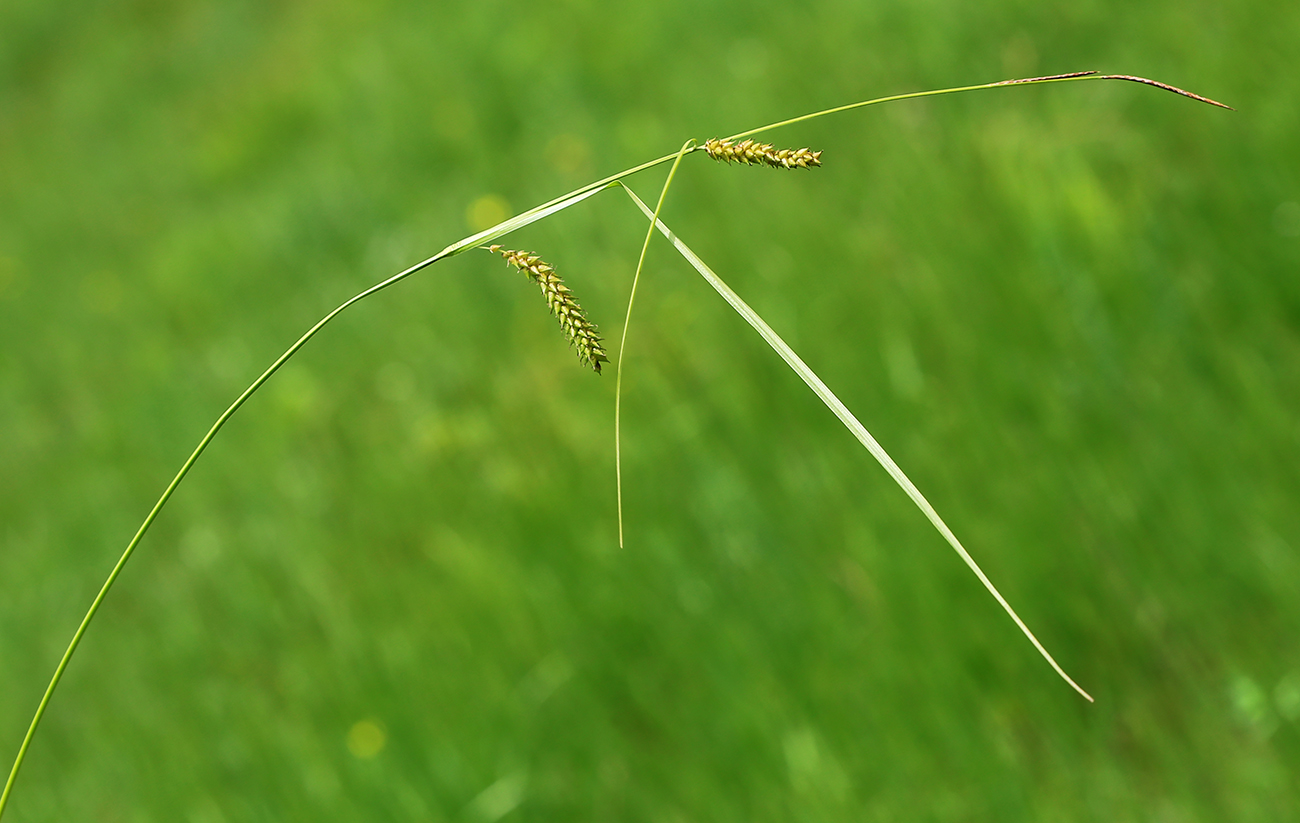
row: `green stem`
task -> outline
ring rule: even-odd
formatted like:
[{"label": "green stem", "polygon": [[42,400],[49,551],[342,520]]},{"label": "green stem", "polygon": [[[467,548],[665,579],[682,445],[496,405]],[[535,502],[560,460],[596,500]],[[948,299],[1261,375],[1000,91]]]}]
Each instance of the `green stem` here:
[{"label": "green stem", "polygon": [[0,799],[0,815],[6,806],[18,773],[38,726],[72,656],[106,596],[143,537],[184,478],[224,425],[247,400],[286,362],[332,319],[351,305],[458,251],[445,250],[352,297],[325,316],[297,340],[238,397],[214,423],[157,501],[122,554],[95,598],[68,645],[40,702],[22,743]]},{"label": "green stem", "polygon": [[621,391],[624,357],[631,315],[639,281],[649,244],[653,236],[655,225],[682,157],[694,149],[695,139],[686,142],[678,152],[665,181],[641,250],[630,291],[626,315],[621,337],[616,373],[615,416],[614,420],[616,471],[616,483],[619,548],[624,547],[624,524],[622,498],[621,452]]}]

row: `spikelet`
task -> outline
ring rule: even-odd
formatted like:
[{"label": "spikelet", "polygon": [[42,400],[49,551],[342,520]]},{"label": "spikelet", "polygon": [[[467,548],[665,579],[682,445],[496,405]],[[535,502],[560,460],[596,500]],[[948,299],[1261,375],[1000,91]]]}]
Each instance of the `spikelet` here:
[{"label": "spikelet", "polygon": [[532,253],[506,249],[499,245],[493,245],[487,250],[503,255],[508,262],[539,285],[551,311],[558,319],[562,329],[574,347],[581,362],[592,367],[597,374],[601,373],[601,364],[609,361],[596,326],[589,321],[573,294],[551,266]]},{"label": "spikelet", "polygon": [[821,151],[813,151],[808,148],[775,150],[772,144],[761,143],[748,139],[740,143],[714,138],[705,141],[703,148],[709,156],[716,160],[729,162],[734,161],[750,165],[765,164],[774,167],[787,169],[816,167],[821,165]]}]

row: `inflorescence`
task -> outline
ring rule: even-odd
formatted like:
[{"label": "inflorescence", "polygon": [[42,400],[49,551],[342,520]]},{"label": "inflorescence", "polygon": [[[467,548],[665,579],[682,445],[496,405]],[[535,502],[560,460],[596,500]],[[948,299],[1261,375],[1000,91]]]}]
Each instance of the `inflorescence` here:
[{"label": "inflorescence", "polygon": [[499,245],[492,245],[487,250],[503,255],[507,261],[539,285],[551,311],[558,319],[562,329],[574,347],[581,362],[593,368],[596,373],[601,373],[601,364],[609,361],[596,326],[590,322],[571,291],[551,266],[532,253],[507,249]]},{"label": "inflorescence", "polygon": [[816,167],[821,165],[821,151],[813,151],[808,148],[775,150],[772,144],[761,143],[748,139],[737,143],[727,140],[711,138],[702,145],[709,156],[716,160],[729,162],[734,161],[751,165],[764,164],[774,167],[787,169]]}]

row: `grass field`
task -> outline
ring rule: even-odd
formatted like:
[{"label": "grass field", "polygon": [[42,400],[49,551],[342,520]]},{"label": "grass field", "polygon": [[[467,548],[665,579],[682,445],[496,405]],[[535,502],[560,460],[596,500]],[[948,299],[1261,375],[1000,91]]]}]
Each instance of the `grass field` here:
[{"label": "grass field", "polygon": [[[1081,82],[889,104],[772,133],[777,143],[823,149],[824,168],[793,174],[685,158],[663,218],[797,349],[908,471],[1045,645],[1098,702],[1088,705],[1057,678],[901,492],[749,328],[661,241],[651,246],[625,360],[623,438],[627,548],[617,548],[612,379],[579,366],[532,286],[498,258],[478,251],[443,262],[340,316],[235,416],[145,539],[72,662],[23,770],[5,821],[529,820],[670,821],[1279,821],[1300,801],[1300,110],[1293,58],[1300,8],[1276,2],[1022,3],[617,4],[126,2],[8,0],[0,9],[0,752],[12,757],[69,635],[142,518],[213,419],[296,337],[340,301],[496,219],[682,145],[838,104],[901,92],[1084,69],[1151,76],[1235,105],[1235,114],[1131,83]],[[617,340],[645,221],[614,191],[506,238],[555,265],[608,337]],[[630,183],[646,200],[658,196],[662,168]]]}]

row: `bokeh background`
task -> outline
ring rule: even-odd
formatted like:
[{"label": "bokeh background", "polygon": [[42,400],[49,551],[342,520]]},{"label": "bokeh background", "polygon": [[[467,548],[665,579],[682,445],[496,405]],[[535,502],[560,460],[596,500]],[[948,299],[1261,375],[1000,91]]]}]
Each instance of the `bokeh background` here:
[{"label": "bokeh background", "polygon": [[[5,821],[530,820],[725,821],[1279,821],[1297,808],[1300,761],[1300,81],[1294,69],[1300,6],[1281,2],[877,3],[506,3],[5,0],[0,15],[0,739],[6,768],[67,639],[137,525],[213,419],[299,334],[340,301],[494,220],[697,139],[884,94],[1083,69],[1148,75],[1236,105],[1235,114],[1134,84],[1093,82],[998,90],[873,108],[773,133],[779,143],[824,149],[824,168],[796,174],[686,160],[664,218],[817,369],[925,491],[1044,643],[1098,701],[1089,706],[1060,682],[911,504],[797,379],[662,241],[652,247],[633,323],[624,388],[625,549],[617,547],[612,419],[615,380],[579,366],[532,286],[497,258],[474,252],[438,265],[340,316],[235,417],[159,519],[91,628],[33,746]],[[624,197],[611,192],[508,238],[554,263],[610,338],[617,339],[644,224]],[[662,168],[632,181],[644,198],[657,197]]]}]

